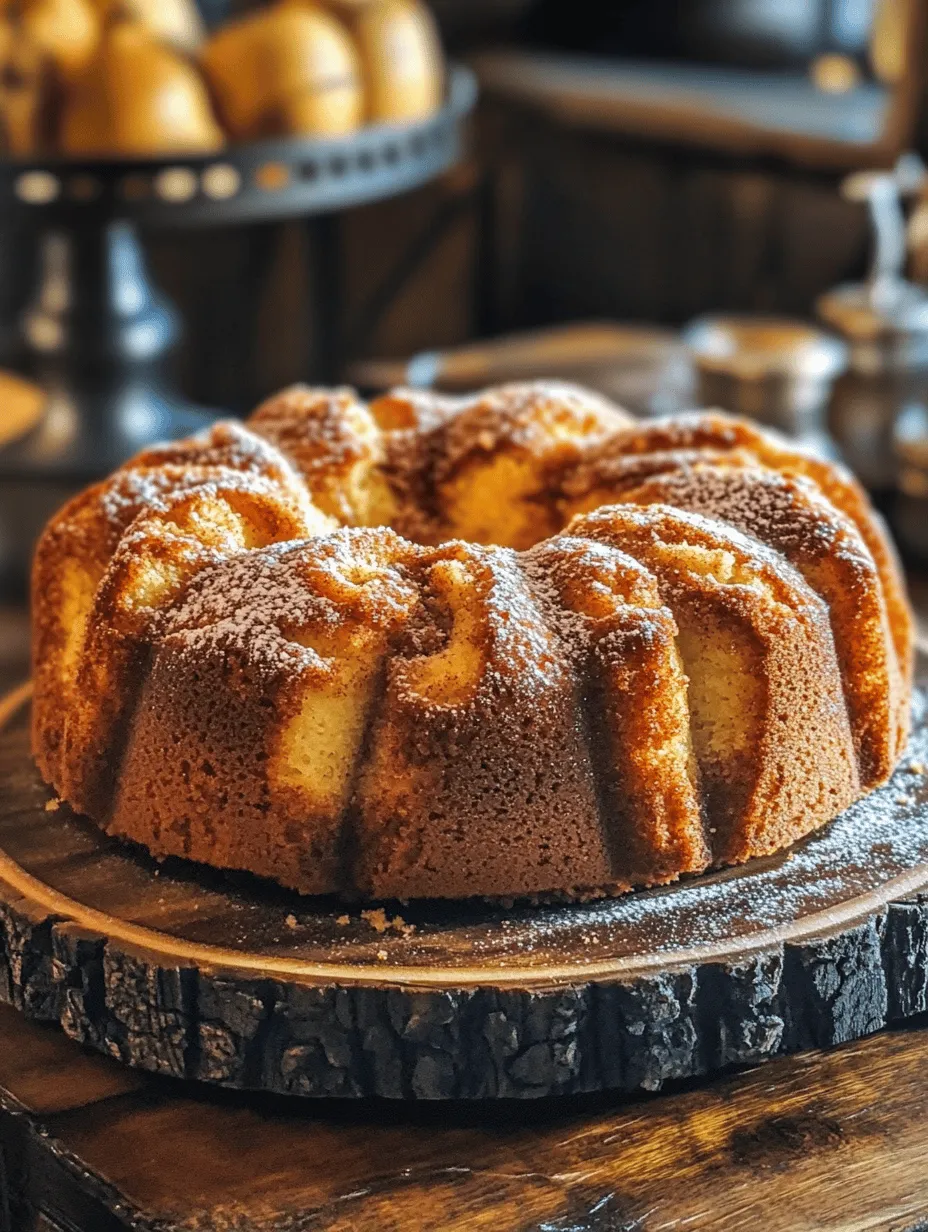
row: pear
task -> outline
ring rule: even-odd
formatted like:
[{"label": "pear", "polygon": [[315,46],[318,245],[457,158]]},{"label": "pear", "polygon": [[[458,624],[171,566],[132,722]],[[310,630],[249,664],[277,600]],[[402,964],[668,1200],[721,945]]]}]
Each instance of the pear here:
[{"label": "pear", "polygon": [[292,131],[326,133],[350,131],[361,122],[364,107],[360,63],[349,33],[335,17],[313,4],[298,4],[286,1],[243,17],[219,30],[205,45],[200,59],[226,128],[236,138],[247,139]]},{"label": "pear", "polygon": [[871,30],[869,46],[869,57],[875,76],[885,85],[896,86],[903,77],[906,69],[907,37],[908,27],[911,23],[908,6],[903,0],[881,0],[876,9]]},{"label": "pear", "polygon": [[97,56],[73,84],[64,105],[60,129],[60,147],[64,153],[83,156],[142,156],[155,154],[212,151],[222,146],[224,138],[212,111],[208,91],[196,68],[185,58],[154,38],[141,24],[119,19],[106,30]]},{"label": "pear", "polygon": [[363,116],[363,97],[354,82],[346,81],[342,85],[298,93],[282,100],[269,115],[266,127],[268,135],[282,134],[312,136],[337,136],[353,132],[359,125]]},{"label": "pear", "polygon": [[23,32],[19,24],[6,17],[0,17],[0,131],[3,152],[15,156],[27,156],[46,151],[50,138],[50,115],[53,92],[47,56]]},{"label": "pear", "polygon": [[297,3],[318,3],[342,20],[350,23],[353,18],[362,10],[373,6],[381,2],[381,0],[293,0]]},{"label": "pear", "polygon": [[13,10],[18,9],[19,21],[25,35],[48,56],[64,80],[71,79],[90,62],[98,47],[101,29],[100,20],[89,0],[22,0]]},{"label": "pear", "polygon": [[19,438],[36,425],[42,415],[48,400],[46,390],[5,369],[0,371],[0,404],[3,408],[2,422],[0,422],[0,445],[4,446]]},{"label": "pear", "polygon": [[95,7],[103,20],[121,15],[141,24],[154,36],[178,50],[193,54],[205,40],[205,30],[203,22],[194,0],[94,0]]},{"label": "pear", "polygon": [[362,7],[353,20],[352,27],[364,66],[367,95],[367,118],[374,122],[409,122],[427,117],[441,106],[444,87],[443,53],[436,25],[428,7],[419,0],[381,0],[381,2]]}]

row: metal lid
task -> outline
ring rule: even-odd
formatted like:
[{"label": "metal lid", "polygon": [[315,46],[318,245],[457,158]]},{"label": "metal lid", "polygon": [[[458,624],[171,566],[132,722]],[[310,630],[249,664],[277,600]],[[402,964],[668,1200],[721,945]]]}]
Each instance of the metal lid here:
[{"label": "metal lid", "polygon": [[817,314],[822,321],[852,343],[886,341],[892,336],[911,337],[928,334],[928,295],[917,285],[902,280],[878,288],[870,283],[844,284],[821,296],[816,303]]},{"label": "metal lid", "polygon": [[695,320],[686,327],[683,336],[700,370],[726,375],[738,380],[758,380],[773,376],[818,380],[831,380],[846,366],[846,349],[841,341],[815,327],[789,318],[742,316],[707,316]]}]

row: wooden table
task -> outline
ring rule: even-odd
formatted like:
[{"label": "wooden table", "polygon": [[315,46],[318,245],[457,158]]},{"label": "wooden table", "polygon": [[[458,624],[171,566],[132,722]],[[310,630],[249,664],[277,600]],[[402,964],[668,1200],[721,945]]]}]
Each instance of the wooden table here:
[{"label": "wooden table", "polygon": [[917,1030],[884,1034],[823,1054],[805,1054],[702,1086],[623,1103],[615,1100],[476,1106],[311,1103],[224,1096],[148,1078],[86,1053],[53,1030],[34,1026],[0,1008],[0,1132],[8,1194],[0,1225],[38,1232],[54,1229],[260,1232],[468,1230],[554,1232],[653,1232],[670,1228],[783,1232],[924,1229],[928,1208],[928,1033]]},{"label": "wooden table", "polygon": [[[313,1101],[231,1094],[141,1074],[84,1050],[52,1028],[33,1025],[0,1005],[0,1232],[318,1232],[445,1232],[661,1232],[665,1229],[784,1232],[926,1232],[928,1228],[928,1033],[921,1022],[828,1051],[785,1058],[750,1070],[633,1099],[605,1096],[483,1105]],[[25,623],[21,614],[0,610],[0,687],[7,687],[24,673]],[[913,593],[921,613],[928,613],[928,582],[913,577]]]}]

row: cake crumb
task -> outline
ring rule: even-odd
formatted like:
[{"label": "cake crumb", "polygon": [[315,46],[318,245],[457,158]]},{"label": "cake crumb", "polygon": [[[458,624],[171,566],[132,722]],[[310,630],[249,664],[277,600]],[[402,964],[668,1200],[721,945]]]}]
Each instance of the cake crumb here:
[{"label": "cake crumb", "polygon": [[390,924],[384,908],[376,908],[361,911],[361,918],[367,922],[376,932],[381,934],[387,931],[390,926]]},{"label": "cake crumb", "polygon": [[298,921],[295,915],[290,912],[285,918],[285,923],[288,929],[294,930],[298,928]]},{"label": "cake crumb", "polygon": [[[403,936],[408,936],[416,931],[416,926],[406,922],[402,916],[397,915],[390,919],[383,908],[376,908],[362,911],[361,916],[377,933],[382,934],[390,930],[398,933]],[[346,916],[345,923],[349,922]]]},{"label": "cake crumb", "polygon": [[52,797],[44,804],[45,811],[50,812],[57,811],[61,806],[62,801],[56,797]]},{"label": "cake crumb", "polygon": [[910,797],[906,795],[900,794],[895,797],[896,803],[901,806],[907,806],[912,802]]},{"label": "cake crumb", "polygon": [[924,763],[919,761],[913,761],[908,763],[906,768],[909,773],[916,774],[921,774],[925,773],[926,767]]},{"label": "cake crumb", "polygon": [[341,914],[343,915],[338,916],[335,921],[337,925],[344,927],[350,923],[350,916],[346,914]]},{"label": "cake crumb", "polygon": [[388,957],[387,950],[381,949],[377,951],[377,957],[378,961],[386,961]]}]

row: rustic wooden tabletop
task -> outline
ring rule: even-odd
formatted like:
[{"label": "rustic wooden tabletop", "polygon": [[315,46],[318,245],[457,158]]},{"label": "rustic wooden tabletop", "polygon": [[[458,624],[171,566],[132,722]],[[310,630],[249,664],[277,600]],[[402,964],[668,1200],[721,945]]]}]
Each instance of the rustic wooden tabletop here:
[{"label": "rustic wooden tabletop", "polygon": [[[661,1232],[666,1229],[751,1230],[763,1225],[768,1232],[927,1232],[928,1216],[928,1022],[912,1020],[909,1026],[832,1049],[778,1060],[754,1069],[630,1099],[610,1096],[484,1104],[306,1101],[226,1093],[134,1072],[0,1006],[0,1232],[247,1232],[486,1230],[510,1232]],[[28,631],[24,613],[0,609],[0,689],[5,690],[25,674]],[[912,590],[919,612],[928,618],[928,575],[913,575]]]},{"label": "rustic wooden tabletop", "polygon": [[0,1007],[0,1129],[7,1190],[4,1226],[30,1232],[144,1230],[151,1232],[358,1232],[477,1232],[655,1232],[672,1229],[786,1232],[914,1231],[928,1226],[928,1031],[912,1029],[772,1063],[728,1078],[629,1102],[606,1098],[476,1106],[310,1103],[227,1095],[150,1078],[81,1050],[55,1030],[30,1025],[12,1010]]}]

